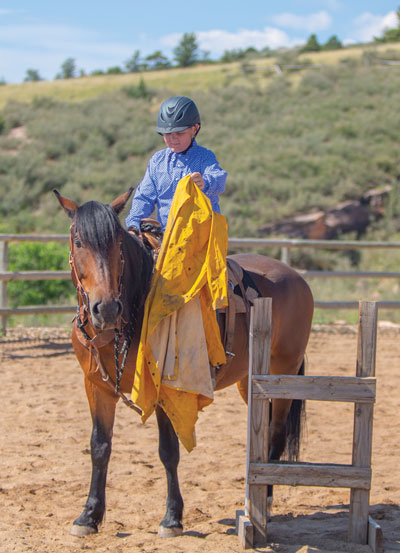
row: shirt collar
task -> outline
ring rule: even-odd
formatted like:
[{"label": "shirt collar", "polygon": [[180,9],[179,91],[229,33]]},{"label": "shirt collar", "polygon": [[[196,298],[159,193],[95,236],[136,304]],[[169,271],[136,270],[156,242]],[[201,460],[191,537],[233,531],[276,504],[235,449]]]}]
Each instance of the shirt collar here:
[{"label": "shirt collar", "polygon": [[194,151],[198,146],[196,140],[194,139],[189,147],[185,150],[181,152],[177,153],[173,152],[168,148],[170,151],[170,153],[174,154],[177,156],[184,156]]}]

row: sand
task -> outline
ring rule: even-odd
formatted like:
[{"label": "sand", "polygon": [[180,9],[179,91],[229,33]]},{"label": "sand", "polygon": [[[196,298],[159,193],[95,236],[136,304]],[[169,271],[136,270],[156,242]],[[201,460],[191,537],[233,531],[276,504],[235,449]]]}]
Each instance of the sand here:
[{"label": "sand", "polygon": [[[198,445],[190,455],[182,450],[179,470],[182,493],[185,503],[183,536],[163,539],[157,536],[157,527],[164,514],[166,491],[164,471],[158,457],[158,443],[155,416],[143,426],[138,415],[123,405],[118,405],[112,455],[109,469],[106,518],[97,535],[81,538],[69,535],[72,522],[81,512],[88,492],[91,469],[89,446],[91,425],[81,372],[67,338],[52,330],[37,340],[19,335],[0,341],[1,375],[0,399],[1,411],[0,553],[126,552],[135,553],[228,553],[241,550],[235,531],[235,512],[244,506],[246,435],[247,411],[235,387],[219,392],[214,401],[200,416],[196,429]],[[371,514],[383,527],[386,552],[400,551],[400,471],[399,466],[400,404],[400,329],[390,327],[379,330],[377,357],[377,402],[374,413],[373,478],[370,498]],[[257,551],[286,553],[369,552],[370,548],[346,543],[348,516],[349,490],[341,489],[279,486],[275,488],[275,503],[272,520],[268,527],[270,545]],[[351,463],[353,405],[308,401],[306,429],[301,452],[301,461]],[[355,375],[356,334],[353,328],[326,327],[313,331],[307,353],[307,374]]]}]

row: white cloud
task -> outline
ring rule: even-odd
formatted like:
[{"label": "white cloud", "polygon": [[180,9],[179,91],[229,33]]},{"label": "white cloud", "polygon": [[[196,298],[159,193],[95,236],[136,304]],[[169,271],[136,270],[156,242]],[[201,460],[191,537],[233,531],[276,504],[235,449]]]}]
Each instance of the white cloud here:
[{"label": "white cloud", "polygon": [[0,16],[7,15],[11,15],[9,14],[13,13],[13,11],[9,9],[4,9],[0,8]]},{"label": "white cloud", "polygon": [[132,44],[107,41],[101,34],[84,29],[65,26],[45,25],[26,25],[0,26],[0,77],[4,77],[9,83],[23,80],[27,68],[34,68],[39,70],[40,75],[47,79],[52,79],[59,70],[62,63],[68,57],[74,58],[78,68],[82,68],[88,72],[98,69],[104,69],[116,65],[122,66],[135,50],[141,48]]},{"label": "white cloud", "polygon": [[36,48],[45,50],[60,51],[64,52],[64,56],[68,56],[68,48],[76,52],[83,48],[83,49],[99,53],[105,52],[118,53],[124,48],[124,45],[113,43],[107,43],[100,34],[84,29],[65,26],[47,25],[37,25],[33,26],[25,25],[12,25],[0,27],[0,45],[11,46],[11,45],[17,49],[21,47],[24,51]]},{"label": "white cloud", "polygon": [[343,3],[337,0],[325,0],[325,3],[328,8],[334,11],[338,10],[343,7]]},{"label": "white cloud", "polygon": [[370,41],[377,37],[381,36],[385,29],[394,28],[398,27],[398,19],[395,11],[392,11],[383,16],[373,14],[366,12],[361,15],[354,21],[355,27],[354,32],[354,36],[357,41],[366,42]]},{"label": "white cloud", "polygon": [[283,13],[275,15],[272,19],[275,24],[287,28],[304,31],[315,33],[326,29],[330,27],[332,23],[332,18],[325,10],[320,12],[311,14],[305,16],[301,16],[290,13]]},{"label": "white cloud", "polygon": [[[270,27],[266,27],[262,30],[252,30],[242,29],[234,33],[223,30],[200,31],[195,33],[200,47],[200,49],[209,51],[215,55],[221,55],[225,50],[240,49],[244,49],[251,46],[260,49],[267,47],[274,49],[284,46],[288,47],[304,42],[304,39],[295,39],[291,38],[283,31],[279,29]],[[163,46],[174,49],[182,38],[182,34],[175,33],[161,37],[160,42]]]}]

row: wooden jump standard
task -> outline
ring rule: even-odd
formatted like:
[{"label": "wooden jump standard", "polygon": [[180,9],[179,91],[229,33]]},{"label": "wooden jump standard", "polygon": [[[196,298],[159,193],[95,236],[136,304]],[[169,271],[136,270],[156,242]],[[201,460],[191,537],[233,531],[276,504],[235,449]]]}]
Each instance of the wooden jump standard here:
[{"label": "wooden jump standard", "polygon": [[[255,299],[250,322],[250,383],[249,390],[246,495],[245,511],[238,511],[236,520],[237,532],[242,546],[246,549],[267,544],[267,484],[273,484],[351,488],[348,541],[360,544],[369,544],[375,553],[383,553],[383,536],[381,528],[369,515],[369,496],[371,484],[371,461],[373,412],[376,390],[375,367],[376,350],[377,308],[375,302],[360,302],[356,373],[356,377],[308,376],[283,376],[269,375],[270,352],[271,298]],[[354,423],[352,465],[268,462],[269,398],[283,398],[354,402]]]}]

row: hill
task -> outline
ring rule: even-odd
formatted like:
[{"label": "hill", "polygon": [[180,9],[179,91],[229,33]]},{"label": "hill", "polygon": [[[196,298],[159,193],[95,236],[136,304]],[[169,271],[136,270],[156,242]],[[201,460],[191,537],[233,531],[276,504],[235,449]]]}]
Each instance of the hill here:
[{"label": "hill", "polygon": [[387,202],[386,217],[374,227],[374,231],[390,233],[395,230],[395,215],[399,209],[396,191],[399,179],[398,158],[400,131],[398,106],[400,97],[400,67],[365,63],[378,55],[396,57],[399,51],[381,44],[373,49],[353,48],[302,56],[296,62],[310,67],[299,71],[289,68],[278,75],[273,64],[284,66],[285,59],[257,59],[243,66],[238,63],[105,77],[88,77],[66,81],[28,83],[0,86],[0,178],[2,194],[0,230],[4,232],[66,231],[68,224],[62,216],[50,191],[55,188],[78,202],[93,198],[106,201],[140,181],[150,155],[164,144],[153,128],[159,104],[169,94],[190,94],[199,106],[203,123],[198,143],[212,148],[229,175],[226,192],[221,199],[222,208],[228,219],[231,236],[255,236],[264,225],[301,213],[329,209],[341,202],[360,197],[374,187],[392,185],[393,192]]}]

